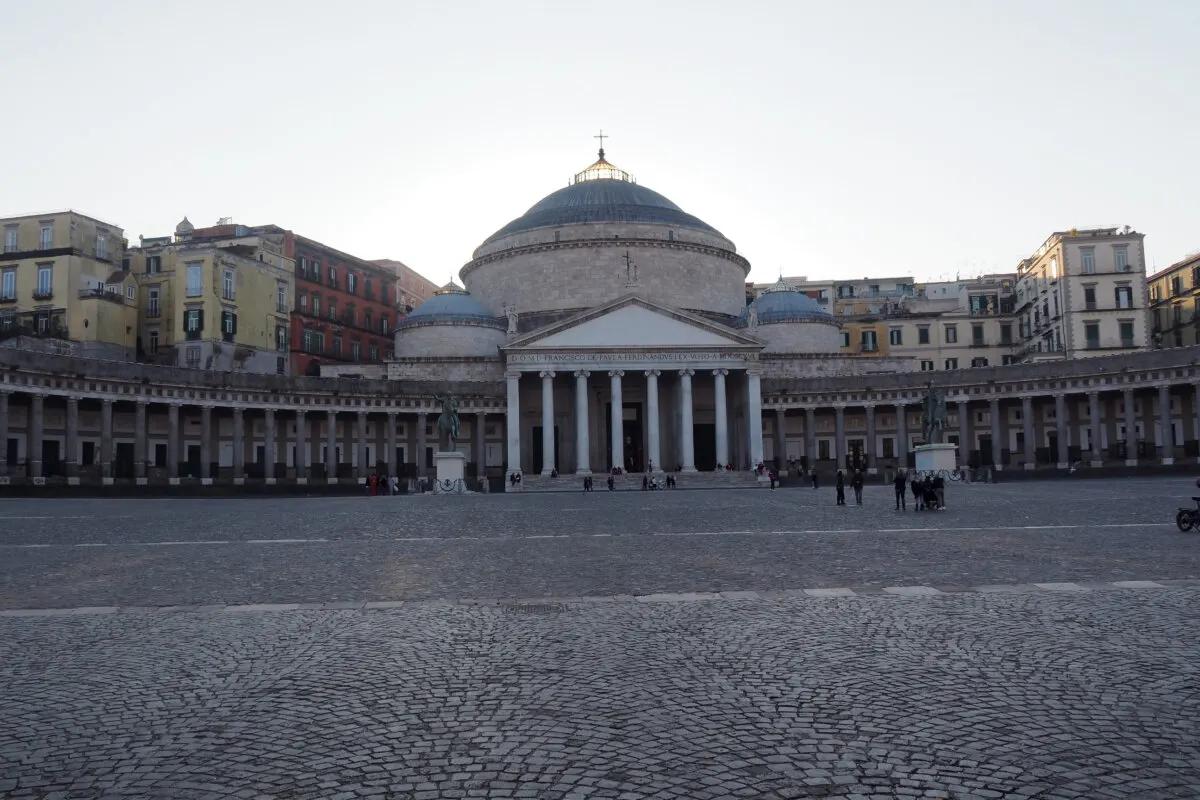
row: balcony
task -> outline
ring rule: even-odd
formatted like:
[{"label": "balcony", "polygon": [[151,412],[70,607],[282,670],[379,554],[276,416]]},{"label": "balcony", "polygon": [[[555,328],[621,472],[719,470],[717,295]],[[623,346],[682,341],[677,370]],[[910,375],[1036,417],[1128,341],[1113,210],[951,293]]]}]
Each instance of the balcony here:
[{"label": "balcony", "polygon": [[49,300],[53,298],[53,289],[48,287],[46,288],[41,288],[35,289],[32,296],[34,300]]},{"label": "balcony", "polygon": [[146,318],[151,319],[155,319],[160,317],[161,313],[160,309],[157,307],[151,307],[146,310],[145,314]]},{"label": "balcony", "polygon": [[17,299],[14,294],[11,296],[6,296],[0,297],[0,304],[16,303]]},{"label": "balcony", "polygon": [[193,330],[185,330],[185,339],[192,341],[200,340],[202,335],[202,331],[198,329]]},{"label": "balcony", "polygon": [[93,298],[107,300],[113,302],[124,303],[124,297],[120,291],[114,291],[102,286],[90,287],[79,291],[78,296],[82,299]]}]

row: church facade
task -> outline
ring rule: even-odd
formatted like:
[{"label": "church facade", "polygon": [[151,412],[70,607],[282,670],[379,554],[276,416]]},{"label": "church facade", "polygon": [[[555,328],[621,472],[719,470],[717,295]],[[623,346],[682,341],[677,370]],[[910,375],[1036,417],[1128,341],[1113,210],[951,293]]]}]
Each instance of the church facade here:
[{"label": "church facade", "polygon": [[402,319],[394,330],[394,357],[384,366],[345,366],[311,377],[216,372],[58,356],[0,347],[0,484],[341,484],[361,481],[374,471],[416,479],[432,473],[438,397],[458,397],[463,426],[456,446],[466,455],[469,476],[513,489],[578,488],[576,477],[619,470],[631,477],[664,470],[721,486],[740,480],[753,485],[755,465],[823,471],[859,467],[874,475],[908,465],[920,435],[919,403],[931,378],[949,400],[948,434],[961,465],[1003,471],[1177,463],[1200,458],[1200,353],[1191,348],[926,373],[913,372],[911,359],[845,355],[839,322],[806,294],[781,281],[746,304],[748,263],[728,237],[608,162],[602,149],[599,159],[482,242],[454,281]]}]

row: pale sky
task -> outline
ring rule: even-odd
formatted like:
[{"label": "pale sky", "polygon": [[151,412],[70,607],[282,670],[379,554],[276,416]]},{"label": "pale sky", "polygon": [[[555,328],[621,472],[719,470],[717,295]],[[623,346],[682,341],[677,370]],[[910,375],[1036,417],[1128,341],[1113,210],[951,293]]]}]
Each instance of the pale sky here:
[{"label": "pale sky", "polygon": [[1163,267],[1200,247],[1200,2],[616,2],[223,2],[16,2],[6,4],[0,25],[0,89],[8,112],[1,131],[0,216],[73,208],[123,227],[128,238],[168,234],[185,213],[198,226],[228,216],[244,224],[274,223],[363,257],[401,259],[441,285],[466,262],[479,242],[594,160],[597,129],[605,129],[610,160],[724,233],[753,264],[752,280],[773,280],[779,272],[816,278],[913,275],[920,281],[1010,269],[1056,229],[1128,224],[1145,233],[1150,267]]}]

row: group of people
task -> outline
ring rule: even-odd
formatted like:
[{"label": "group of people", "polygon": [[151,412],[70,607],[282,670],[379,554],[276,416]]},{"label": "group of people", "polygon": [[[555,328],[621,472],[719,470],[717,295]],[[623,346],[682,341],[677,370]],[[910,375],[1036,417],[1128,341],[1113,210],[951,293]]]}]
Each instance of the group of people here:
[{"label": "group of people", "polygon": [[368,495],[375,496],[382,494],[389,495],[396,495],[400,493],[400,485],[398,476],[391,476],[381,475],[376,472],[372,472],[367,479],[366,484],[366,490]]},{"label": "group of people", "polygon": [[[861,470],[855,469],[851,475],[850,482],[854,492],[857,506],[863,504],[862,498],[865,479]],[[845,488],[845,476],[843,470],[838,470],[836,474],[836,480],[835,484],[836,492],[836,504],[840,506],[846,505]],[[814,471],[813,476],[813,487],[817,488],[817,481],[816,474]]]},{"label": "group of people", "polygon": [[906,489],[911,491],[915,510],[945,510],[945,480],[940,474],[922,476],[914,470],[910,476],[906,470],[900,470],[893,481],[897,510],[906,510]]}]

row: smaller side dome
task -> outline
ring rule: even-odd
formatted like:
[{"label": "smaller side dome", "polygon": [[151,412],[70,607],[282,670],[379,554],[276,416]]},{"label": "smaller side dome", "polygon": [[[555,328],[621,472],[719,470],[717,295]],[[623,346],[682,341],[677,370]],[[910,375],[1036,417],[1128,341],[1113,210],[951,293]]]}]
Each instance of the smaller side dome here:
[{"label": "smaller side dome", "polygon": [[460,323],[481,324],[506,329],[506,323],[494,315],[464,289],[451,281],[398,322],[397,329],[422,325]]},{"label": "smaller side dome", "polygon": [[176,225],[175,234],[178,236],[184,236],[191,235],[195,230],[194,225],[190,222],[186,216]]},{"label": "smaller side dome", "polygon": [[740,316],[737,327],[747,327],[751,307],[756,312],[758,325],[765,325],[792,322],[834,322],[832,315],[822,307],[817,301],[781,280],[762,292]]}]

